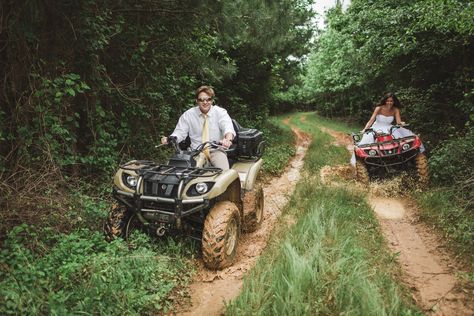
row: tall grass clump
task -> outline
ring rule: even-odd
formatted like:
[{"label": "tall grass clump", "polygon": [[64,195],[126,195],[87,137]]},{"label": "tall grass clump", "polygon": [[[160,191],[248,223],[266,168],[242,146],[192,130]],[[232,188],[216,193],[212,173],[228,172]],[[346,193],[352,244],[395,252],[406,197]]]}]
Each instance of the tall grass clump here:
[{"label": "tall grass clump", "polygon": [[44,229],[40,236],[25,225],[14,228],[9,234],[0,253],[0,315],[60,315],[77,314],[100,315],[137,315],[169,311],[172,305],[170,294],[186,282],[191,270],[184,259],[177,256],[159,254],[147,236],[138,233],[132,240],[133,250],[121,238],[111,243],[105,242],[102,234],[85,229],[78,230],[67,234],[61,234],[49,229]]},{"label": "tall grass clump", "polygon": [[[275,230],[269,246],[250,274],[244,281],[244,287],[239,297],[228,306],[227,311],[228,315],[422,315],[414,306],[408,293],[397,283],[396,276],[400,272],[394,256],[388,252],[372,210],[366,202],[364,194],[345,187],[334,187],[323,185],[319,179],[319,170],[322,166],[347,162],[347,155],[341,150],[345,149],[331,145],[331,137],[320,132],[317,127],[320,123],[316,116],[308,115],[303,122],[299,123],[301,128],[312,134],[313,140],[305,159],[305,178],[300,181]],[[288,229],[287,217],[294,219],[295,224]]]},{"label": "tall grass clump", "polygon": [[471,164],[474,159],[474,129],[472,125],[465,135],[457,135],[451,139],[444,142],[432,151],[429,161],[430,172],[433,184],[433,190],[417,195],[418,200],[422,206],[421,213],[422,218],[440,229],[453,247],[470,265],[474,271],[474,254],[472,250],[474,246],[474,169]]},{"label": "tall grass clump", "polygon": [[273,175],[281,174],[289,160],[295,154],[295,143],[294,136],[290,128],[285,125],[279,127],[274,119],[268,121],[266,125],[262,129],[265,142],[265,150],[263,158],[263,171],[268,174]]},{"label": "tall grass clump", "polygon": [[289,230],[281,229],[269,250],[262,258],[245,282],[243,292],[228,308],[229,315],[367,315],[411,315],[419,313],[411,305],[409,297],[394,279],[398,269],[393,257],[387,252],[371,210],[361,197],[342,188],[327,188],[307,179],[304,183],[300,184],[290,203],[289,213],[298,218],[297,223]]},{"label": "tall grass clump", "polygon": [[[455,249],[456,253],[460,254],[470,265],[470,269],[474,271],[474,254],[472,250],[474,249],[474,214],[472,206],[466,206],[467,202],[463,200],[457,192],[455,188],[435,188],[430,191],[424,192],[418,195],[417,199],[421,206],[421,219],[435,225],[440,228],[452,247]],[[472,200],[469,202],[472,204]]]}]

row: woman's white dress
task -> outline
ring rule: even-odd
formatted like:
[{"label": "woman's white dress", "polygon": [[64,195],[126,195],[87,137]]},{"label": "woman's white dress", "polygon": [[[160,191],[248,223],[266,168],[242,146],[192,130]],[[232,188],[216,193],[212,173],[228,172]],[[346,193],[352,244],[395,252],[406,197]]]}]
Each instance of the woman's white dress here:
[{"label": "woman's white dress", "polygon": [[[394,116],[386,116],[382,114],[377,114],[375,122],[372,124],[371,128],[376,131],[381,131],[385,133],[390,133],[390,129],[393,125],[392,124],[394,120]],[[393,138],[401,138],[416,135],[406,128],[400,127],[392,131]],[[369,144],[375,142],[374,136],[372,132],[367,132],[363,134],[362,138],[357,145]],[[351,159],[351,163],[354,167],[356,162],[355,153],[353,153]],[[426,151],[422,143],[420,148],[420,152]]]}]

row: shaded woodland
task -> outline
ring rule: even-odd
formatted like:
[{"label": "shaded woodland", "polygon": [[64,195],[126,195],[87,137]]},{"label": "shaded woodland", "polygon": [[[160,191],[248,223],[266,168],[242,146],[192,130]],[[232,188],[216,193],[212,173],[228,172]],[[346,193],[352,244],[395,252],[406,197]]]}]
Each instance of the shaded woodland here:
[{"label": "shaded woodland", "polygon": [[433,182],[439,185],[455,185],[466,201],[473,200],[474,169],[472,165],[474,152],[474,4],[467,0],[427,0],[407,1],[383,0],[379,1],[363,0],[353,0],[347,10],[343,10],[340,4],[329,11],[326,18],[327,28],[317,39],[308,58],[302,85],[291,89],[291,98],[314,106],[321,114],[333,117],[350,117],[365,125],[378,101],[386,92],[395,92],[402,103],[402,119],[411,125],[411,129],[421,134],[430,155],[431,174]]},{"label": "shaded woodland", "polygon": [[[300,70],[297,59],[310,51],[308,43],[312,35],[310,1],[167,1],[56,1],[8,1],[0,2],[0,70],[2,85],[0,96],[0,175],[2,198],[0,205],[4,210],[31,209],[30,205],[43,205],[53,212],[71,184],[74,190],[77,181],[96,183],[110,178],[118,164],[130,158],[156,159],[158,154],[154,148],[161,135],[169,135],[182,111],[193,105],[194,89],[203,84],[212,85],[217,93],[217,103],[223,106],[243,124],[262,125],[269,113],[277,111],[279,106],[276,92],[286,90]],[[15,220],[11,224],[22,222],[24,218]],[[50,192],[62,197],[49,197]]]},{"label": "shaded woodland", "polygon": [[[326,15],[326,29],[318,30],[309,0],[138,0],[19,0],[0,1],[0,315],[64,315],[68,314],[125,315],[169,314],[190,296],[186,292],[195,265],[196,245],[170,239],[160,241],[145,234],[137,234],[127,241],[120,238],[108,243],[101,228],[111,206],[112,177],[119,164],[132,159],[164,160],[169,153],[155,148],[161,136],[170,134],[180,114],[194,104],[194,90],[203,83],[216,89],[216,101],[244,126],[262,129],[267,146],[263,159],[264,175],[281,174],[295,149],[292,131],[281,126],[283,119],[269,116],[297,111],[314,111],[309,128],[338,125],[364,126],[381,95],[389,91],[396,93],[403,105],[401,116],[425,142],[432,181],[425,191],[407,189],[406,193],[420,208],[420,218],[443,234],[458,258],[466,258],[470,269],[463,277],[473,282],[474,206],[474,3],[470,0],[353,0],[347,9],[342,9],[340,0]],[[285,249],[275,256],[262,256],[262,267],[269,281],[250,274],[257,291],[245,296],[255,302],[256,292],[263,291],[261,308],[299,310],[299,314],[389,313],[418,314],[408,290],[399,284],[397,255],[389,254],[363,192],[323,185],[316,176],[299,183],[287,214],[298,234],[288,233],[286,219],[272,244]],[[329,135],[316,128],[305,164],[309,173],[319,174],[321,166],[350,163],[346,148],[333,146]],[[297,247],[291,248],[278,234],[297,239]],[[283,298],[292,302],[282,307],[274,302]],[[275,279],[280,292],[269,286]],[[253,308],[243,301],[240,308]]]},{"label": "shaded woodland", "polygon": [[339,3],[326,14],[327,29],[316,29],[310,0],[255,1],[72,1],[2,1],[0,9],[0,152],[0,185],[3,228],[63,213],[72,208],[70,197],[83,189],[106,195],[110,185],[110,178],[118,164],[130,158],[162,159],[154,147],[160,136],[170,133],[179,115],[193,104],[193,90],[204,83],[214,86],[217,92],[217,103],[225,107],[241,124],[264,128],[268,115],[301,109],[314,110],[323,115],[365,123],[378,99],[387,91],[395,92],[404,105],[402,116],[423,139],[428,150],[432,182],[435,186],[446,187],[472,217],[474,174],[474,75],[474,4],[466,0],[394,1],[353,0],[346,11]]}]

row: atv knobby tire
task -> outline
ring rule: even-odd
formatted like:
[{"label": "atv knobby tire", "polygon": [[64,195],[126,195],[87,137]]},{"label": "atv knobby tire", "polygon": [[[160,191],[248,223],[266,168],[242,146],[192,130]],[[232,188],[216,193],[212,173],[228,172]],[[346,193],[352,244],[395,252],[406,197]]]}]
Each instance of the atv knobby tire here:
[{"label": "atv knobby tire", "polygon": [[205,220],[202,241],[202,253],[205,266],[210,269],[222,269],[232,265],[235,256],[240,235],[240,231],[241,221],[239,211],[237,207],[234,203],[227,201],[217,202],[210,211]]},{"label": "atv knobby tire", "polygon": [[420,153],[416,156],[415,160],[417,172],[418,180],[421,187],[423,187],[427,186],[429,181],[429,177],[428,162],[425,154],[424,153]]},{"label": "atv knobby tire", "polygon": [[368,185],[369,183],[369,174],[366,165],[362,162],[358,160],[356,162],[356,179],[363,184]]},{"label": "atv knobby tire", "polygon": [[263,221],[264,199],[264,193],[263,188],[258,184],[253,190],[246,193],[244,197],[243,204],[244,211],[243,230],[246,232],[253,232],[257,230],[261,225]]},{"label": "atv knobby tire", "polygon": [[103,228],[105,236],[107,241],[111,241],[117,238],[126,238],[126,228],[130,215],[130,213],[127,208],[123,205],[117,204],[113,204],[110,210],[107,218],[104,224]]}]

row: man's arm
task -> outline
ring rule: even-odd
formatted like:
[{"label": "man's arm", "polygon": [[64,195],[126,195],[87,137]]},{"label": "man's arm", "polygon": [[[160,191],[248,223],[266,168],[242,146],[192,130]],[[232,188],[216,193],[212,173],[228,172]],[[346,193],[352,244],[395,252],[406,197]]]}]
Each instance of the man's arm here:
[{"label": "man's arm", "polygon": [[189,130],[189,124],[187,121],[187,112],[183,113],[179,119],[177,124],[174,130],[170,136],[175,136],[177,137],[177,141],[178,143],[182,141],[188,136]]},{"label": "man's arm", "polygon": [[221,108],[221,111],[219,121],[219,127],[222,132],[223,130],[224,137],[225,138],[221,140],[222,145],[228,148],[232,145],[232,142],[236,134],[235,130],[234,129],[232,121],[229,115],[226,110]]}]

